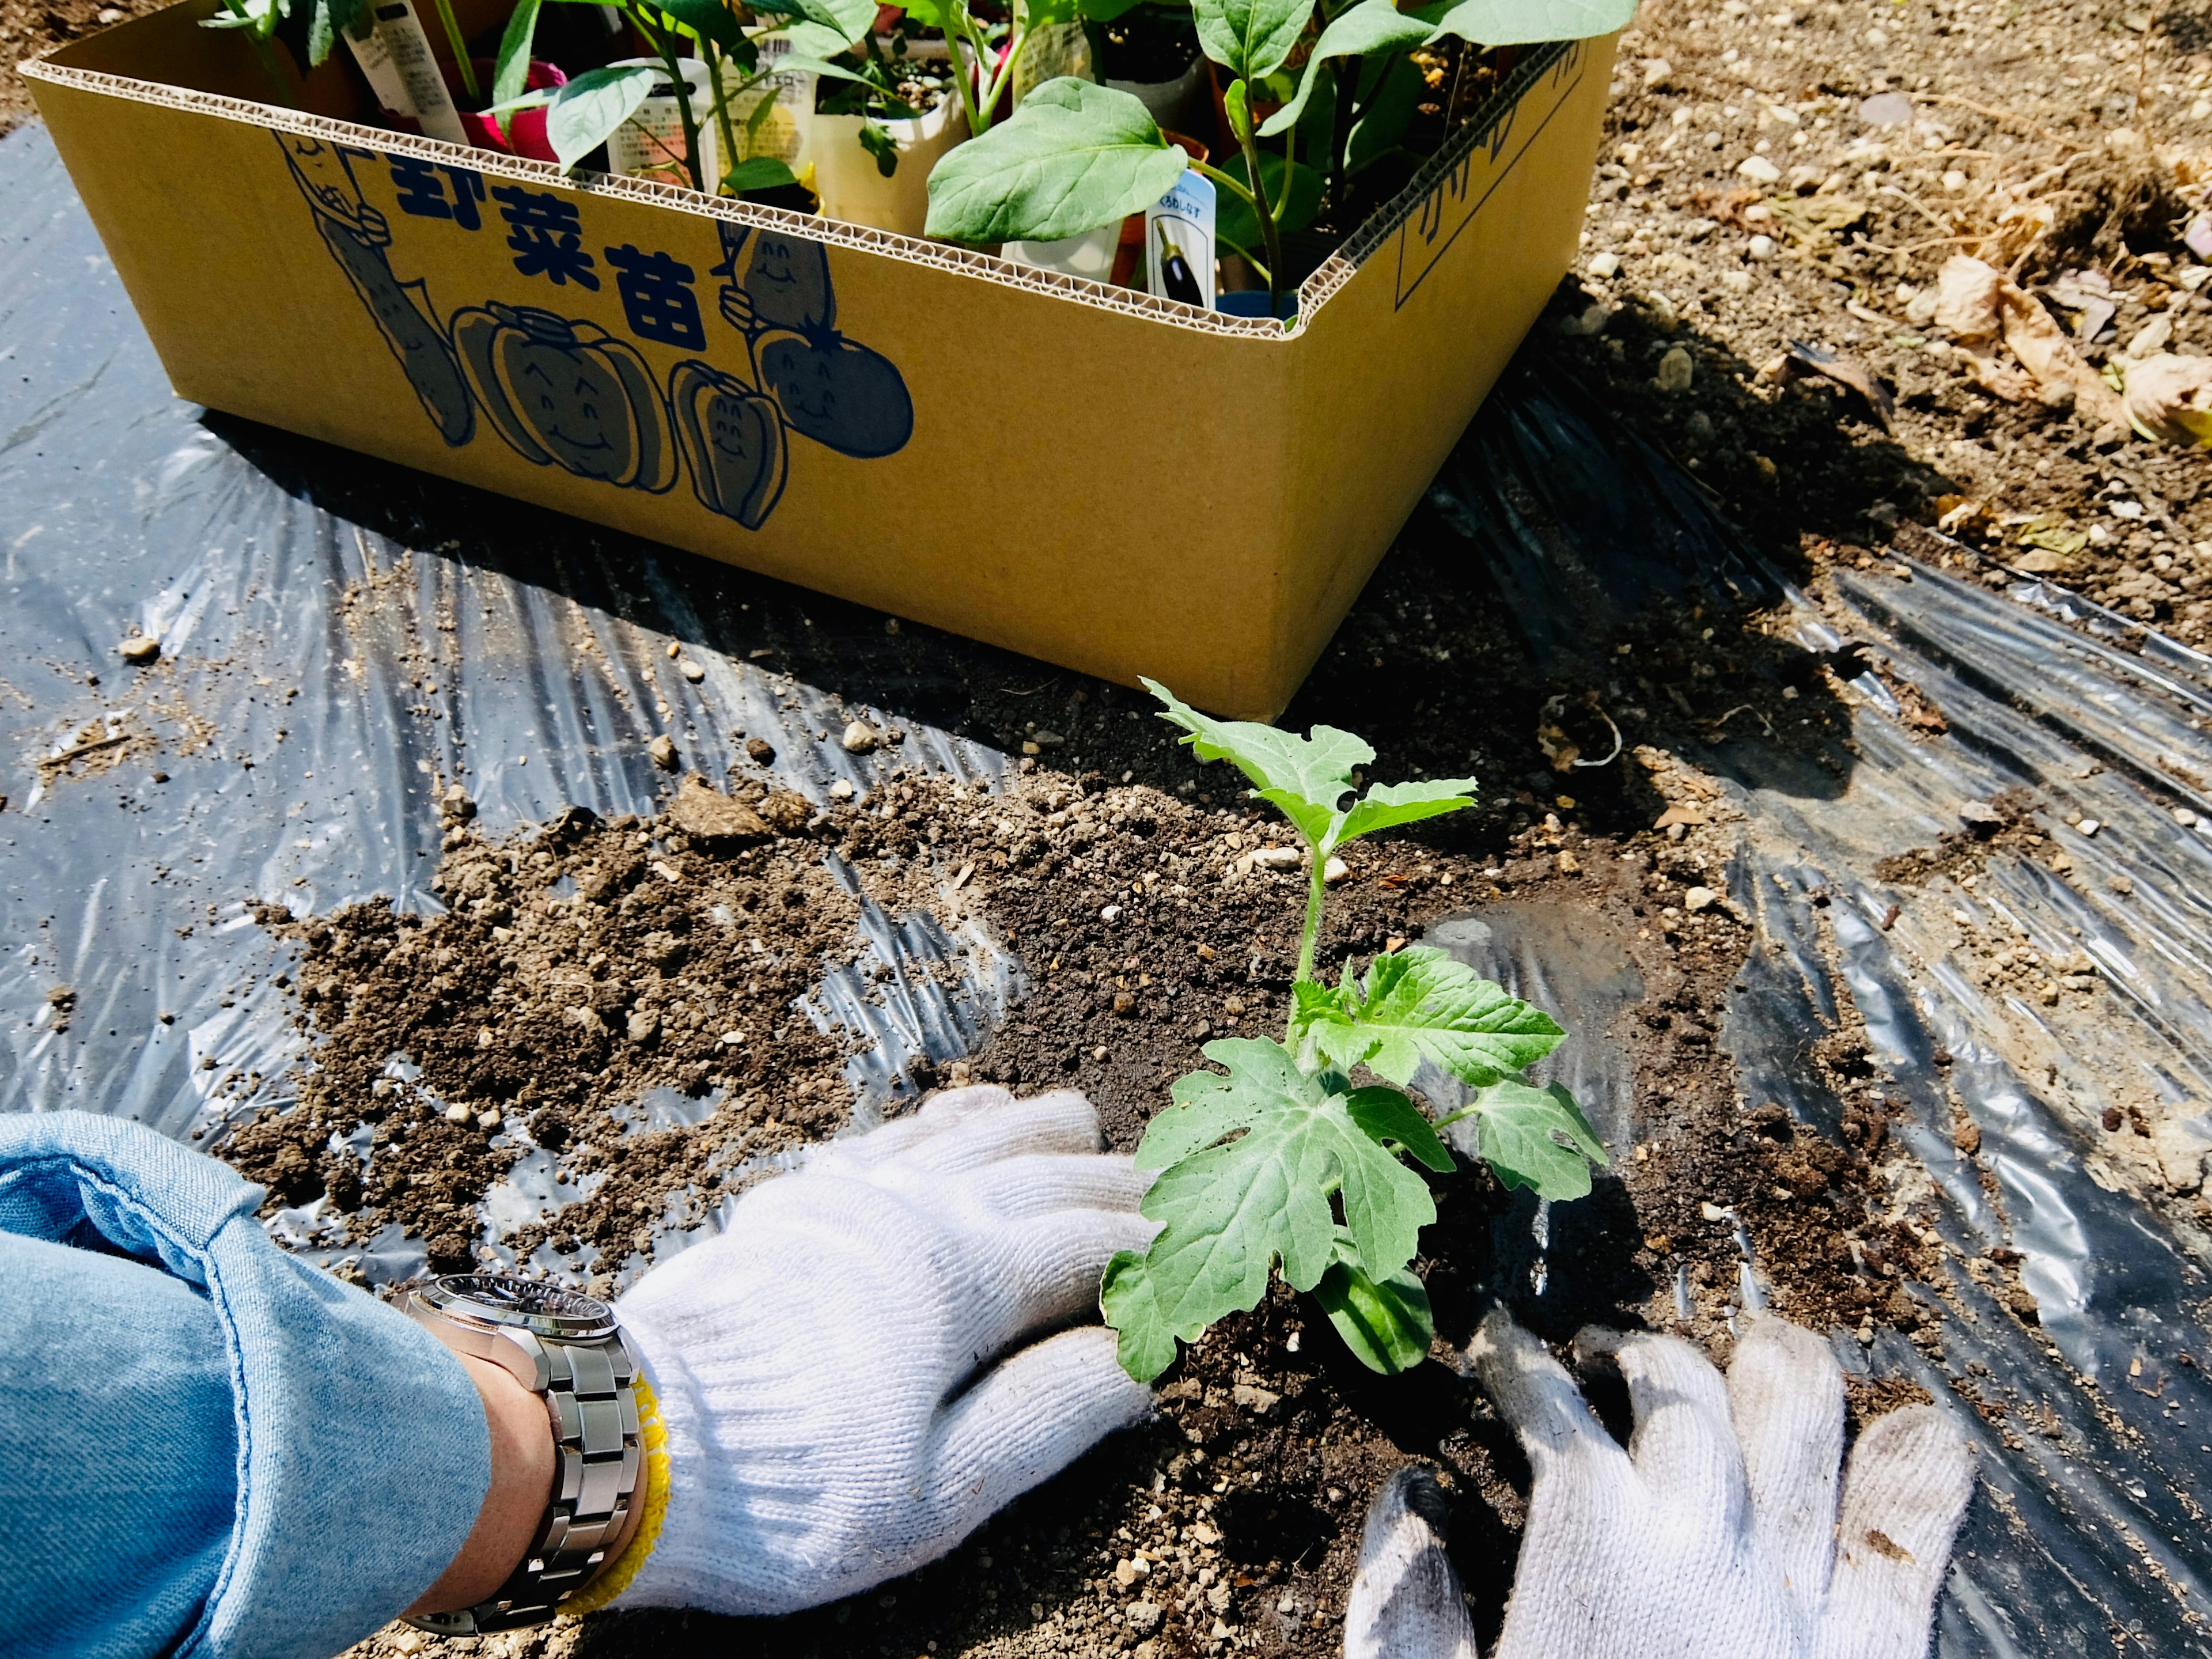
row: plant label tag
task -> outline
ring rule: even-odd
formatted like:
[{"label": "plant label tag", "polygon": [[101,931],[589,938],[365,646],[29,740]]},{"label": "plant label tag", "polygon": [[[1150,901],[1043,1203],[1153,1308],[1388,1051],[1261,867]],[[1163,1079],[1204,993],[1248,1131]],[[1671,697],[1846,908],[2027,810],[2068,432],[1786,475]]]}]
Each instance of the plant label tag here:
[{"label": "plant label tag", "polygon": [[1153,295],[1212,310],[1216,297],[1215,240],[1217,197],[1214,185],[1194,170],[1186,170],[1173,188],[1145,212],[1145,234],[1148,290]]},{"label": "plant label tag", "polygon": [[1089,35],[1081,21],[1040,25],[1026,32],[1014,61],[1012,80],[1013,101],[1017,106],[1035,88],[1052,79],[1068,76],[1086,81],[1097,80]]},{"label": "plant label tag", "polygon": [[[771,159],[781,161],[799,175],[811,161],[812,125],[817,77],[811,73],[786,70],[775,72],[757,88],[730,100],[729,110],[742,159]],[[790,40],[781,33],[751,32],[759,52],[758,72],[768,73],[793,50]]]},{"label": "plant label tag", "polygon": [[[673,84],[662,77],[633,116],[609,136],[606,143],[610,173],[691,188],[688,147],[679,103]],[[700,59],[682,59],[678,61],[691,93],[691,108],[698,114],[701,174],[711,193],[720,178],[717,141],[711,116],[712,95],[708,65]]]},{"label": "plant label tag", "polygon": [[469,141],[411,0],[382,0],[357,14],[344,33],[348,46],[380,103],[393,115],[414,120],[426,136],[464,145]]}]

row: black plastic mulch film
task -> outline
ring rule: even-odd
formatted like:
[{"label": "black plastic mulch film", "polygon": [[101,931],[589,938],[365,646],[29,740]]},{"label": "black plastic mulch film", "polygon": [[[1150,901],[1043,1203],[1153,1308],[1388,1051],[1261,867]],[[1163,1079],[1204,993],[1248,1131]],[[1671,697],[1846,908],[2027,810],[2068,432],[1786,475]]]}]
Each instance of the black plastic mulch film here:
[{"label": "black plastic mulch film", "polygon": [[[781,782],[822,801],[840,778],[864,792],[892,763],[993,784],[1007,759],[929,724],[963,701],[925,665],[852,686],[812,617],[851,610],[591,527],[198,410],[174,400],[44,131],[35,125],[0,142],[0,705],[13,738],[0,783],[0,1109],[85,1108],[138,1118],[178,1137],[276,1100],[301,1045],[270,979],[283,956],[245,908],[246,895],[319,912],[379,892],[430,909],[442,783],[463,781],[495,835],[580,804],[602,814],[651,811],[659,781],[645,745],[665,729],[689,766],[718,775],[734,727],[773,741]],[[2126,651],[2101,641],[2140,632],[2036,582],[1996,594],[1921,567],[1911,581],[1838,572],[1849,639],[1744,549],[1668,462],[1522,374],[1510,375],[1435,484],[1430,501],[1503,589],[1539,658],[1658,595],[1717,580],[1796,614],[1799,642],[1845,667],[1883,658],[1944,711],[1947,735],[1908,732],[1877,673],[1853,680],[1859,761],[1847,782],[1765,775],[1754,744],[1692,754],[1743,815],[1729,896],[1756,936],[1721,1030],[1747,1097],[1832,1130],[1840,1112],[1806,1050],[1844,994],[1861,1013],[1917,1175],[1894,1199],[1934,1196],[1951,1281],[1940,1366],[1893,1332],[1833,1337],[1847,1369],[1918,1379],[1981,1447],[1983,1481],[1938,1611],[1942,1655],[2212,1654],[2212,1388],[2203,1234],[2183,1237],[2096,1150],[2109,1098],[2148,1099],[2212,1139],[2212,661],[2157,637]],[[811,1016],[874,1039],[853,1077],[878,1109],[909,1055],[971,1053],[1021,991],[1018,967],[984,936],[870,911],[861,927],[891,981],[833,977],[811,999]],[[1638,1138],[1624,1059],[1602,1034],[1641,988],[1540,907],[1506,905],[1443,924],[1431,936],[1554,1007],[1581,1032],[1559,1060],[1616,1151]],[[1960,828],[1960,808],[2017,785],[2033,792],[2074,877],[1998,854],[1948,918],[1893,901],[1875,861]],[[2057,956],[2086,950],[2106,988],[2086,1018],[1993,991],[1948,941],[1964,933]],[[2026,1325],[1959,1264],[1999,1244],[2020,1251],[2041,1324]],[[848,756],[836,735],[857,714],[895,720],[912,735],[893,755]],[[50,782],[56,756],[102,744],[137,758],[107,773]],[[394,1234],[350,1251],[375,1278],[413,1271],[420,1247]],[[1951,1092],[1978,1123],[1996,1202],[1953,1140]],[[491,1201],[535,1209],[551,1200],[548,1168],[521,1167]],[[139,674],[114,654],[128,623],[164,641],[165,663]],[[918,957],[962,962],[957,993],[898,969]],[[2003,1430],[1960,1400],[1954,1378],[2005,1398]],[[319,1219],[310,1206],[276,1226],[312,1251]],[[674,640],[707,670],[694,685],[665,655]],[[672,1098],[636,1103],[641,1118],[699,1109]],[[50,992],[74,992],[64,1041]],[[1759,1299],[1755,1258],[1739,1297]],[[1537,1224],[1572,1229],[1572,1206]]]}]

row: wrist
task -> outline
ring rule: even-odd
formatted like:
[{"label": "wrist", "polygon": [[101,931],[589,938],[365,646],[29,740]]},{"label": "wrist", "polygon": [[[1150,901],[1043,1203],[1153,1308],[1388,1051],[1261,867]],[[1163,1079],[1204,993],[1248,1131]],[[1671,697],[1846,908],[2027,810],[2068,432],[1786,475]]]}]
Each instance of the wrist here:
[{"label": "wrist", "polygon": [[[491,1479],[468,1539],[447,1570],[401,1616],[409,1618],[471,1607],[489,1598],[514,1574],[536,1536],[550,1499],[556,1468],[552,1425],[543,1398],[529,1391],[501,1365],[467,1356],[457,1356],[476,1385],[489,1437]],[[608,1547],[605,1573],[624,1558],[646,1514],[647,1504],[635,1502]]]}]

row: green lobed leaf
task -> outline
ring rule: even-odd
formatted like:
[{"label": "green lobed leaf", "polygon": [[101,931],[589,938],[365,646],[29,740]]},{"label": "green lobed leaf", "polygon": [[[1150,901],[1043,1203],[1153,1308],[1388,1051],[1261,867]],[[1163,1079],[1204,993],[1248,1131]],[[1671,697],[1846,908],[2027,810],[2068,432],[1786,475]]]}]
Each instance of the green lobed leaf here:
[{"label": "green lobed leaf", "polygon": [[1363,1262],[1387,1263],[1386,1276],[1412,1259],[1421,1228],[1436,1214],[1425,1184],[1361,1128],[1345,1099],[1302,1072],[1281,1044],[1237,1038],[1207,1044],[1204,1054],[1228,1072],[1178,1084],[1176,1107],[1156,1121],[1139,1154],[1139,1167],[1152,1167],[1166,1153],[1181,1153],[1158,1177],[1139,1207],[1163,1228],[1145,1256],[1142,1291],[1123,1286],[1132,1318],[1148,1322],[1136,1347],[1152,1355],[1158,1329],[1190,1342],[1222,1316],[1257,1305],[1277,1262],[1293,1289],[1312,1290],[1330,1266],[1338,1224],[1330,1209],[1333,1192],[1343,1206],[1343,1224]]},{"label": "green lobed leaf", "polygon": [[1603,1146],[1569,1091],[1560,1084],[1540,1089],[1518,1079],[1507,1079],[1483,1091],[1475,1107],[1480,1153],[1508,1188],[1531,1188],[1542,1200],[1567,1200],[1586,1196],[1592,1188],[1590,1164],[1604,1167],[1607,1161]]},{"label": "green lobed leaf", "polygon": [[1273,137],[1298,123],[1320,78],[1324,62],[1349,56],[1366,57],[1395,50],[1408,49],[1431,38],[1431,22],[1399,11],[1392,0],[1361,0],[1329,23],[1318,39],[1305,65],[1296,95],[1260,127],[1260,136]]},{"label": "green lobed leaf", "polygon": [[1150,1382],[1172,1364],[1176,1356],[1176,1333],[1162,1317],[1142,1253],[1123,1249],[1110,1258],[1100,1285],[1100,1310],[1106,1323],[1117,1332],[1117,1360],[1126,1373],[1139,1382]]},{"label": "green lobed leaf", "polygon": [[1208,57],[1241,79],[1255,80],[1272,73],[1289,57],[1313,13],[1313,0],[1192,0],[1192,9],[1201,46]]},{"label": "green lobed leaf", "polygon": [[1133,94],[1071,77],[1058,77],[1032,90],[1010,118],[946,154],[928,179],[929,209],[926,228],[928,236],[973,242],[1056,240],[1113,223],[1158,201],[1172,187],[1188,163],[1183,150],[1165,142],[1148,109]]},{"label": "green lobed leaf", "polygon": [[[1310,224],[1318,210],[1325,181],[1321,173],[1302,162],[1291,164],[1286,184],[1285,157],[1264,150],[1261,154],[1261,177],[1280,228],[1295,232]],[[1263,237],[1256,215],[1241,198],[1224,191],[1218,204],[1217,236],[1249,250],[1263,246]],[[1249,182],[1243,156],[1233,156],[1220,170],[1243,185]]]},{"label": "green lobed leaf", "polygon": [[1436,20],[1434,40],[1449,34],[1489,47],[1594,38],[1626,27],[1636,11],[1638,0],[1460,0],[1456,3],[1421,7],[1419,15]]},{"label": "green lobed leaf", "polygon": [[1254,136],[1249,105],[1249,92],[1247,82],[1240,78],[1232,82],[1224,93],[1224,115],[1232,136],[1240,145]]},{"label": "green lobed leaf", "polygon": [[798,179],[787,164],[778,158],[764,156],[746,159],[737,163],[724,175],[723,183],[731,194],[739,195],[796,183]]},{"label": "green lobed leaf", "polygon": [[548,106],[547,136],[563,169],[572,169],[635,113],[664,72],[658,64],[633,63],[587,70],[562,87]]},{"label": "green lobed leaf", "polygon": [[1565,1033],[1548,1015],[1516,998],[1440,950],[1418,946],[1376,958],[1365,979],[1364,998],[1348,1031],[1325,1024],[1316,1028],[1316,1042],[1328,1057],[1346,1067],[1361,1062],[1395,1083],[1407,1083],[1425,1059],[1473,1087],[1484,1087],[1512,1078],[1558,1046]]},{"label": "green lobed leaf", "polygon": [[1352,1091],[1346,1097],[1347,1112],[1366,1134],[1389,1151],[1402,1151],[1437,1173],[1451,1173],[1455,1166],[1434,1126],[1409,1097],[1396,1088],[1376,1085]]},{"label": "green lobed leaf", "polygon": [[1425,1358],[1434,1335],[1433,1315],[1425,1285],[1407,1267],[1376,1280],[1368,1274],[1346,1243],[1313,1293],[1337,1333],[1357,1359],[1371,1370],[1385,1375],[1398,1375],[1416,1366]]},{"label": "green lobed leaf", "polygon": [[[1167,707],[1161,717],[1190,734],[1183,739],[1201,761],[1228,760],[1256,785],[1256,793],[1284,811],[1313,844],[1320,845],[1336,817],[1338,805],[1352,787],[1352,769],[1374,760],[1374,750],[1354,734],[1317,725],[1307,738],[1255,722],[1218,721],[1187,706],[1157,682],[1146,679],[1141,684]],[[1224,193],[1218,206],[1224,216],[1235,198]]]},{"label": "green lobed leaf", "polygon": [[1335,839],[1339,846],[1376,831],[1437,817],[1477,805],[1471,797],[1478,787],[1478,780],[1469,777],[1381,785],[1371,787],[1347,813]]}]

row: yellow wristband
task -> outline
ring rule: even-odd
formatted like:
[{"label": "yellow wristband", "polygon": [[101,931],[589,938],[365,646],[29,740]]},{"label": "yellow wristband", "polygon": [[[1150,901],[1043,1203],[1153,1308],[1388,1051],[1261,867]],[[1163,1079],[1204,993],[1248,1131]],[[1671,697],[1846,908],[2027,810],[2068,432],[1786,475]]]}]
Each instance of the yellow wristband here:
[{"label": "yellow wristband", "polygon": [[667,1436],[654,1394],[641,1374],[635,1381],[634,1390],[647,1466],[643,1507],[639,1528],[621,1555],[605,1568],[597,1578],[560,1606],[559,1616],[577,1620],[605,1607],[627,1589],[653,1550],[664,1520],[669,1497]]}]

